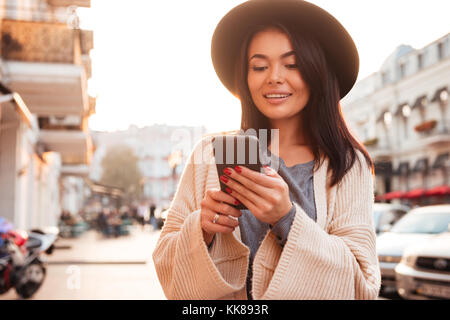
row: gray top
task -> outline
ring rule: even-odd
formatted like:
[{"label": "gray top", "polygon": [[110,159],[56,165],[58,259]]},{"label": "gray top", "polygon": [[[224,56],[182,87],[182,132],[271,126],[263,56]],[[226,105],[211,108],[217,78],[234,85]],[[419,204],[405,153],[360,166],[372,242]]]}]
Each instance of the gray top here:
[{"label": "gray top", "polygon": [[[287,167],[283,159],[272,154],[269,149],[265,149],[262,156],[272,160],[263,162],[264,163],[272,163],[272,167],[276,169],[278,163],[278,173],[288,185],[289,189],[289,194],[291,202],[298,204],[310,218],[316,221],[316,210],[314,197],[313,180],[313,175],[314,161],[295,165],[291,167]],[[247,277],[247,297],[252,300],[251,289],[252,268],[255,255],[261,243],[270,228],[277,237],[278,244],[283,247],[287,240],[288,235],[296,213],[295,205],[280,221],[271,228],[269,224],[260,221],[247,209],[241,210],[242,214],[239,218],[239,226],[241,234],[241,241],[250,248],[249,267]],[[210,249],[214,241],[209,246]]]},{"label": "gray top", "polygon": [[[289,192],[290,200],[298,204],[310,218],[316,221],[316,211],[314,198],[313,179],[313,173],[314,161],[301,164],[297,164],[291,167],[286,166],[283,159],[271,154],[268,149],[268,155],[280,160],[278,173],[285,181],[289,187]],[[267,232],[270,228],[269,224],[261,222],[248,210],[241,210],[242,215],[239,219],[239,226],[243,243],[249,247],[250,251],[250,255],[249,268],[247,278],[247,294],[249,299],[252,299],[251,292],[252,264],[256,253]],[[286,242],[293,221],[296,213],[294,205],[291,210],[276,224],[272,227],[271,231],[277,236],[278,243],[283,247]]]}]

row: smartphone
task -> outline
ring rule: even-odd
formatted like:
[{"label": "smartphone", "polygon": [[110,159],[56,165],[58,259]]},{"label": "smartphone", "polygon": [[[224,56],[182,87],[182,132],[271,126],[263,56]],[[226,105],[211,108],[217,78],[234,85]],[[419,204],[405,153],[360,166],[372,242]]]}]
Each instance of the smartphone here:
[{"label": "smartphone", "polygon": [[[218,174],[219,177],[224,174],[223,171],[226,167],[230,167],[234,169],[235,165],[244,166],[252,170],[259,172],[264,173],[264,170],[259,151],[259,141],[256,136],[248,135],[220,135],[222,136],[217,136],[212,139],[214,155]],[[219,178],[221,190],[226,193],[229,193],[224,189],[227,187]],[[240,210],[247,209],[245,205],[241,204],[232,206]]]}]

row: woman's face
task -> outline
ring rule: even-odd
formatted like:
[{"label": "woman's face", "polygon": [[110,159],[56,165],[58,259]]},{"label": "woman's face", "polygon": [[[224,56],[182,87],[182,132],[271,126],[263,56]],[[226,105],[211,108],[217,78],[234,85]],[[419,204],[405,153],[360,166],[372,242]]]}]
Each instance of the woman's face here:
[{"label": "woman's face", "polygon": [[280,30],[274,29],[269,29],[256,33],[249,45],[248,52],[249,66],[247,79],[249,88],[253,101],[258,109],[267,117],[272,120],[286,119],[296,115],[304,108],[308,101],[310,93],[307,85],[303,80],[298,68],[292,45],[288,36]]}]

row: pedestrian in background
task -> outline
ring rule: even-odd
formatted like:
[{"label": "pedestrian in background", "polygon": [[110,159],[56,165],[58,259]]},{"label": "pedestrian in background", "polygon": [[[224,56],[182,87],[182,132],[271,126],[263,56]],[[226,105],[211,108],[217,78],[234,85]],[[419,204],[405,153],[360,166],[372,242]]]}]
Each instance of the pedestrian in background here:
[{"label": "pedestrian in background", "polygon": [[[376,239],[373,224],[373,164],[366,150],[350,133],[343,118],[339,102],[351,89],[357,78],[359,63],[357,49],[351,37],[340,23],[326,11],[303,0],[250,0],[234,8],[219,22],[212,39],[212,60],[220,80],[241,101],[242,111],[241,127],[242,131],[265,129],[279,129],[279,154],[274,155],[280,162],[278,172],[267,166],[265,174],[251,170],[243,166],[229,167],[223,172],[217,172],[212,151],[211,137],[204,137],[194,148],[184,170],[153,256],[157,274],[168,299],[376,299],[380,286],[380,274],[375,245]],[[231,206],[240,202],[249,210],[239,210]],[[226,192],[221,191],[218,175],[228,188]],[[272,153],[270,141],[265,152]]]},{"label": "pedestrian in background", "polygon": [[154,231],[158,229],[157,221],[155,215],[156,205],[152,202],[149,209],[150,215],[150,223],[152,226]]},{"label": "pedestrian in background", "polygon": [[149,209],[145,202],[140,202],[142,203],[138,206],[137,211],[138,220],[142,227],[143,230],[145,228],[145,224],[147,220],[149,213]]}]

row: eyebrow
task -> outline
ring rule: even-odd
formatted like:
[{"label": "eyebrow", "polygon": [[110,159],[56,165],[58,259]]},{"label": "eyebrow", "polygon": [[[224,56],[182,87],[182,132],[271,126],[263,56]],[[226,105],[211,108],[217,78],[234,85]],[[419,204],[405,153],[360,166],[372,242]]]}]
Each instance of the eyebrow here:
[{"label": "eyebrow", "polygon": [[[249,60],[249,61],[254,58],[259,58],[266,59],[267,61],[268,57],[266,55],[260,54],[254,54]],[[295,51],[290,51],[285,53],[281,55],[280,54],[280,58],[284,58],[295,54]]]}]

